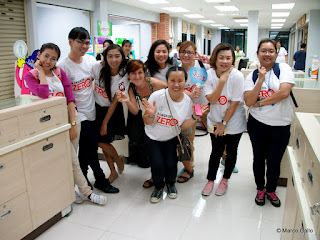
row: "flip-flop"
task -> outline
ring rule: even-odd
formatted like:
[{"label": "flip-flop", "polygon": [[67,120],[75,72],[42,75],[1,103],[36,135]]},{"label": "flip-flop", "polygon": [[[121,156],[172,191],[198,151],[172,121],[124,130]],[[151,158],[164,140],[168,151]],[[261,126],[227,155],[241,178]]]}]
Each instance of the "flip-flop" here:
[{"label": "flip-flop", "polygon": [[[177,182],[180,183],[184,183],[188,181],[192,178],[194,174],[194,169],[193,172],[191,172],[185,169],[184,172],[189,173],[187,174],[191,177],[182,176],[182,175],[178,177]],[[181,179],[183,180],[178,180]]]},{"label": "flip-flop", "polygon": [[[152,180],[150,179],[149,179],[145,181],[143,185],[143,188],[149,188],[154,186],[154,184]],[[147,184],[147,186],[144,185]]]}]

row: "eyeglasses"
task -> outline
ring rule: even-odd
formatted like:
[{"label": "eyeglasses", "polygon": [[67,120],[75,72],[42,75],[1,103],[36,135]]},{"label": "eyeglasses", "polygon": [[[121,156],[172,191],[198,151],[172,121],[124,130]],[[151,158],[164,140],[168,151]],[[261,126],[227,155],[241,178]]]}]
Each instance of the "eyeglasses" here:
[{"label": "eyeglasses", "polygon": [[58,61],[56,60],[58,59],[54,57],[50,59],[50,56],[46,54],[45,53],[44,57],[47,61],[54,62]]},{"label": "eyeglasses", "polygon": [[263,49],[259,51],[261,52],[260,53],[264,55],[268,53],[271,55],[275,54],[275,50],[270,50],[268,51]]},{"label": "eyeglasses", "polygon": [[86,42],[82,40],[77,39],[73,40],[75,41],[81,45],[81,46],[85,44],[86,46],[90,46],[90,41],[86,41]]},{"label": "eyeglasses", "polygon": [[194,55],[194,52],[188,51],[183,51],[179,54],[185,55],[186,54],[190,56]]}]

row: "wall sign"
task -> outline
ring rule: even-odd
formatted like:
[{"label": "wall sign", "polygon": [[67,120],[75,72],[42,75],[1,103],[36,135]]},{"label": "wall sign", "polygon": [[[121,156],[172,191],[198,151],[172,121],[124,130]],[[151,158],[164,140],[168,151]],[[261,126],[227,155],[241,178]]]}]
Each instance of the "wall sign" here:
[{"label": "wall sign", "polygon": [[97,21],[97,24],[98,36],[112,36],[112,24],[111,22],[103,21]]}]

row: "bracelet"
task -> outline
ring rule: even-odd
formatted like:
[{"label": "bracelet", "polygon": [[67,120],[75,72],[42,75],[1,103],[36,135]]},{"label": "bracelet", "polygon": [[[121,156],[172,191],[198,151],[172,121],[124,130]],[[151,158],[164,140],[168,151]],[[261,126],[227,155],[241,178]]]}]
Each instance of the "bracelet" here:
[{"label": "bracelet", "polygon": [[154,118],[155,116],[156,115],[150,116],[149,113],[147,113],[147,116],[150,118]]},{"label": "bracelet", "polygon": [[261,109],[262,105],[261,104],[261,100],[257,101],[257,103],[260,109]]},{"label": "bracelet", "polygon": [[192,113],[192,119],[196,121],[197,121],[197,120]]}]

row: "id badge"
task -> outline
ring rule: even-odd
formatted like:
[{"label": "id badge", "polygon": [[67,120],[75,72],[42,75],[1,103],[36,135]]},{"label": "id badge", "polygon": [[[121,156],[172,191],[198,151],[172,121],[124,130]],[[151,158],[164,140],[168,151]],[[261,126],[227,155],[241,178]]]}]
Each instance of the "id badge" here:
[{"label": "id badge", "polygon": [[[216,125],[213,125],[213,126],[209,128],[209,132],[212,133],[214,133],[216,129]],[[223,136],[225,136],[227,131],[227,128],[225,128],[224,131]]]}]

